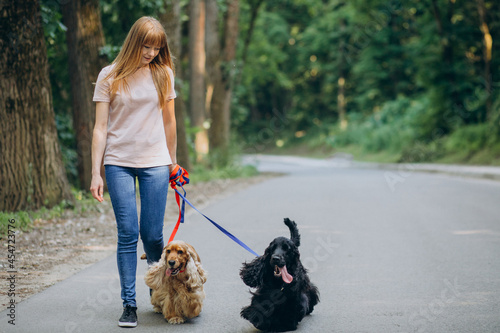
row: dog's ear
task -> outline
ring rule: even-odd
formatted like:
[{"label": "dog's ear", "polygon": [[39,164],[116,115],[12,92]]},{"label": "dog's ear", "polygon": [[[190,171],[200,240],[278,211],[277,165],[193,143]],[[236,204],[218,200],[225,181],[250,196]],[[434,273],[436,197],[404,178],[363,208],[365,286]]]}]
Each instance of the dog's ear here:
[{"label": "dog's ear", "polygon": [[206,281],[206,275],[200,263],[194,260],[195,259],[191,256],[186,264],[185,273],[187,275],[188,279],[184,282],[188,289],[194,289],[203,285]]},{"label": "dog's ear", "polygon": [[202,268],[201,264],[198,264],[197,267],[197,271],[200,277],[202,284],[204,284],[207,280],[207,275],[206,271]]},{"label": "dog's ear", "polygon": [[294,244],[298,247],[300,246],[300,236],[296,223],[288,218],[286,218],[285,217],[284,222],[288,227],[290,231],[291,236],[290,238]]},{"label": "dog's ear", "polygon": [[144,278],[146,285],[155,290],[161,289],[160,288],[163,282],[163,279],[165,275],[166,267],[165,260],[165,256],[163,253],[160,261],[151,266],[150,267],[146,273]]},{"label": "dog's ear", "polygon": [[188,281],[193,284],[192,287],[201,285],[205,283],[207,279],[205,270],[202,268],[201,261],[199,256],[195,250],[191,245],[186,243],[187,247],[187,252],[189,255],[189,260],[186,264],[186,269],[189,277]]},{"label": "dog's ear", "polygon": [[263,284],[264,273],[266,264],[264,255],[256,258],[249,263],[244,263],[242,268],[240,271],[240,276],[243,281],[247,286],[255,288]]},{"label": "dog's ear", "polygon": [[186,243],[184,248],[185,250],[189,255],[195,262],[196,263],[201,263],[200,257],[199,256],[194,248],[194,247],[189,244]]}]

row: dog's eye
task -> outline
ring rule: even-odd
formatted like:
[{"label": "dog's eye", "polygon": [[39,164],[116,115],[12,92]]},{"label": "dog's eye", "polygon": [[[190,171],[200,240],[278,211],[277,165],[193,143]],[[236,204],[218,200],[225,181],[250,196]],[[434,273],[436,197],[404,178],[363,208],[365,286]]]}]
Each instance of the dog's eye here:
[{"label": "dog's eye", "polygon": [[168,250],[166,251],[168,255],[169,254],[171,253],[171,250]]},{"label": "dog's eye", "polygon": [[184,253],[182,252],[184,251],[180,250],[179,249],[178,254],[182,255]]},{"label": "dog's eye", "polygon": [[288,251],[289,248],[287,244],[283,244],[282,248],[283,248],[284,251]]}]

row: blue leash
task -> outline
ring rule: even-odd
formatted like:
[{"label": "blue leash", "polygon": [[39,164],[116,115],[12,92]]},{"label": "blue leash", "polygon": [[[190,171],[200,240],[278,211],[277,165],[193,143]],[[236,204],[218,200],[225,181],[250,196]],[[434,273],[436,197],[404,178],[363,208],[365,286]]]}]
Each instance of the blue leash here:
[{"label": "blue leash", "polygon": [[[182,210],[182,215],[184,215],[184,202],[185,202],[195,210],[209,221],[222,232],[230,238],[235,242],[244,248],[251,253],[258,257],[259,255],[251,249],[245,244],[232,234],[221,226],[208,217],[202,213],[193,205],[185,198],[186,192],[183,187],[180,183],[177,183],[177,186],[179,186],[183,189],[184,193],[184,195],[182,195],[174,186],[173,188],[177,194],[178,195],[183,199]],[[182,218],[182,223],[183,221],[183,216]]]}]

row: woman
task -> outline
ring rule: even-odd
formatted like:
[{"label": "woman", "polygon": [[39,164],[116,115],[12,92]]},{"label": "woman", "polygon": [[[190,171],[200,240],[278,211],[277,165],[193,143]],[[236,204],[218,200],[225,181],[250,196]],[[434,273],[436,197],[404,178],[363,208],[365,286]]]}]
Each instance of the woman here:
[{"label": "woman", "polygon": [[[117,261],[124,309],[118,326],[127,327],[137,327],[137,309],[135,287],[137,263],[137,243],[140,234],[149,265],[159,260],[163,249],[163,224],[170,173],[176,166],[176,123],[174,109],[174,100],[175,96],[173,64],[164,29],[156,19],[149,17],[141,17],[132,27],[118,55],[111,65],[102,69],[97,80],[93,99],[96,103],[96,120],[93,134],[92,149],[92,168],[91,193],[99,202],[103,202],[103,180],[100,174],[101,164],[104,158],[106,180],[116,220],[118,234]],[[138,221],[136,202],[136,178],[138,182],[141,202],[140,221]]]}]

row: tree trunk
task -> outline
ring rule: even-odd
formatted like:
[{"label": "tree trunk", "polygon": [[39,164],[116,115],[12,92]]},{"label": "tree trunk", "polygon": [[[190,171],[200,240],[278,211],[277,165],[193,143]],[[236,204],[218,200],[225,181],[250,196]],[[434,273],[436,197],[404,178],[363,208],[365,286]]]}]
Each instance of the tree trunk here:
[{"label": "tree trunk", "polygon": [[238,72],[236,81],[235,85],[238,86],[240,85],[243,71],[246,61],[249,47],[255,26],[255,24],[258,14],[260,6],[263,4],[264,0],[252,0],[247,2],[250,4],[250,11],[251,15],[249,24],[249,28],[245,36],[241,61],[241,64]]},{"label": "tree trunk", "polygon": [[214,83],[216,81],[221,79],[216,76],[220,76],[220,63],[219,65],[221,49],[219,25],[219,12],[217,2],[217,0],[205,0],[206,4],[205,44],[206,54],[206,91],[207,91],[205,104],[207,113],[211,115],[210,106],[213,94]]},{"label": "tree trunk", "polygon": [[57,136],[48,71],[48,65],[39,2],[34,0],[5,1],[0,9],[0,51],[0,116],[0,201],[0,211],[12,211],[34,209],[44,206],[51,207],[64,200],[73,200],[62,161],[60,148]]},{"label": "tree trunk", "polygon": [[250,5],[251,18],[250,19],[249,28],[244,40],[243,49],[242,59],[243,65],[246,61],[247,53],[248,53],[248,49],[253,33],[259,9],[262,4],[263,4],[264,0],[251,0],[253,1],[248,1]]},{"label": "tree trunk", "polygon": [[205,44],[204,40],[205,36],[205,5],[204,0],[190,0],[189,41],[189,65],[190,71],[189,75],[190,83],[190,95],[189,112],[192,126],[198,128],[195,137],[195,149],[197,156],[197,161],[201,161],[208,153],[208,137],[206,128],[204,127],[206,119],[205,102]]},{"label": "tree trunk", "polygon": [[91,150],[92,136],[95,119],[95,106],[92,100],[94,89],[93,81],[95,82],[100,71],[107,61],[104,57],[99,56],[99,49],[105,44],[100,15],[99,0],[74,0],[66,2],[61,6],[63,14],[64,22],[67,28],[66,34],[68,47],[69,70],[71,83],[73,118],[73,126],[75,130],[77,146],[77,163],[80,189],[89,190],[90,186],[92,166],[91,159]]},{"label": "tree trunk", "polygon": [[[212,77],[213,81],[213,92],[210,107],[210,111],[212,123],[210,129],[210,148],[216,151],[219,157],[217,162],[222,165],[228,164],[229,160],[230,122],[230,109],[233,86],[234,70],[233,71],[236,54],[236,47],[238,35],[239,0],[232,0],[228,2],[227,13],[224,22],[223,49],[213,63],[207,64],[207,67],[211,67],[215,70]],[[215,30],[216,34],[214,39],[218,40],[219,33]],[[208,0],[213,2],[216,7],[215,0]]]},{"label": "tree trunk", "polygon": [[[436,0],[432,0],[432,8],[438,31],[441,40],[442,52],[443,71],[442,73],[443,77],[446,82],[446,92],[451,102],[451,107],[454,109],[463,109],[463,103],[461,99],[460,93],[456,88],[456,80],[457,82],[454,66],[454,52],[452,40],[452,23],[451,21],[454,14],[454,1],[448,2],[447,12],[445,20],[442,19],[440,10]],[[449,123],[443,126],[449,127]]]},{"label": "tree trunk", "polygon": [[206,49],[206,69],[207,73],[206,80],[207,90],[206,103],[205,103],[207,112],[210,116],[209,140],[211,153],[214,153],[213,149],[217,149],[220,144],[217,140],[215,133],[219,133],[223,130],[221,120],[220,113],[223,107],[220,103],[220,98],[214,96],[214,91],[215,85],[219,86],[222,80],[221,65],[221,49],[219,25],[219,12],[216,0],[206,0],[206,33],[205,37]]},{"label": "tree trunk", "polygon": [[177,97],[175,103],[175,110],[177,134],[177,162],[187,170],[191,170],[191,164],[189,158],[189,150],[187,140],[187,135],[185,125],[185,120],[186,108],[182,93],[182,85],[184,84],[182,66],[180,61],[182,52],[181,17],[180,3],[176,0],[164,0],[164,6],[165,12],[160,15],[160,20],[164,26],[167,33],[169,46],[171,52],[176,58],[174,61],[176,69],[176,91]]},{"label": "tree trunk", "polygon": [[491,120],[492,102],[492,73],[491,69],[492,47],[493,41],[486,19],[486,9],[485,5],[484,0],[477,0],[478,9],[480,21],[480,29],[483,34],[484,52],[483,50],[484,68],[484,74],[485,86],[488,96],[486,102],[486,116],[487,120]]},{"label": "tree trunk", "polygon": [[453,14],[453,5],[451,2],[448,8],[448,18],[446,22],[443,22],[440,11],[439,7],[436,0],[432,0],[432,8],[438,31],[438,33],[441,39],[442,51],[442,60],[446,65],[448,70],[453,62],[453,49],[452,44],[450,40],[450,33],[446,29],[449,22]]},{"label": "tree trunk", "polygon": [[348,125],[347,121],[346,112],[345,86],[346,76],[346,71],[345,48],[345,28],[346,24],[344,19],[341,19],[340,24],[340,29],[341,39],[339,45],[339,58],[340,56],[339,65],[339,77],[338,82],[337,105],[337,109],[339,120],[341,130],[346,130]]}]

